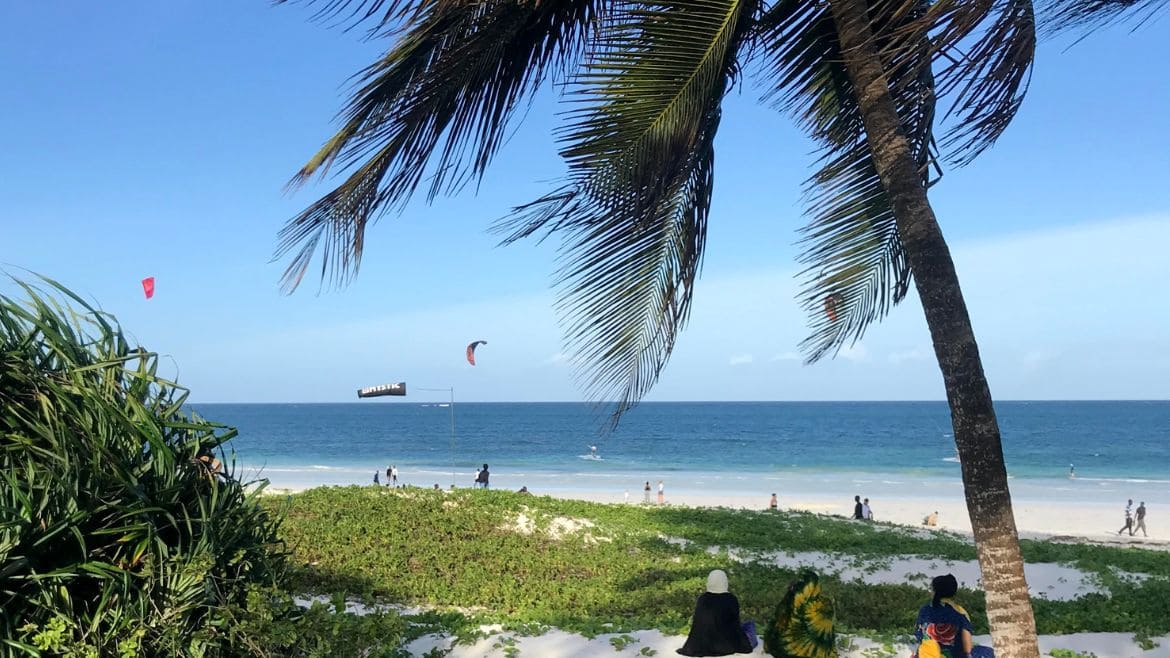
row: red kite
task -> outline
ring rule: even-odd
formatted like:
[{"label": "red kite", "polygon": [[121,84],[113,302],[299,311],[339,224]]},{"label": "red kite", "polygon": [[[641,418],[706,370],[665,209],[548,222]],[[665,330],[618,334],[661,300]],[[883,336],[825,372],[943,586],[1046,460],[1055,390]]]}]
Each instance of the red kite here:
[{"label": "red kite", "polygon": [[467,346],[466,351],[466,358],[470,365],[474,366],[476,365],[475,358],[475,351],[478,345],[487,344],[487,341],[479,340],[478,341],[474,341]]},{"label": "red kite", "polygon": [[824,308],[830,322],[836,322],[838,317],[838,307],[842,300],[842,296],[836,293],[834,293],[827,296],[824,301]]},{"label": "red kite", "polygon": [[142,286],[146,299],[150,299],[153,297],[155,290],[155,277],[147,277],[142,280]]}]

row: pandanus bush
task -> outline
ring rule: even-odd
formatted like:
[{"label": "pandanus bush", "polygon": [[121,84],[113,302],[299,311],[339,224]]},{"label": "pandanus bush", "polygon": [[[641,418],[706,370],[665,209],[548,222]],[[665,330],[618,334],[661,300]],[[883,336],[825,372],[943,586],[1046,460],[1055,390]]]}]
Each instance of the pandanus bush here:
[{"label": "pandanus bush", "polygon": [[52,281],[40,285],[16,283],[24,298],[0,297],[0,653],[55,656],[222,655],[234,653],[230,611],[245,608],[249,591],[277,581],[284,559],[277,540],[277,520],[258,504],[259,488],[242,481],[224,455],[224,446],[236,430],[201,419],[183,408],[189,392],[159,375],[159,356],[130,342],[116,320]]}]

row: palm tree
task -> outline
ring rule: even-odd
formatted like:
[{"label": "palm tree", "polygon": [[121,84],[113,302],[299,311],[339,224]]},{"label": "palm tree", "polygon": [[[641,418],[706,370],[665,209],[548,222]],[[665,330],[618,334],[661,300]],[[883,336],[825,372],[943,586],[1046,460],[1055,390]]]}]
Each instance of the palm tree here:
[{"label": "palm tree", "polygon": [[[790,112],[823,149],[818,169],[808,182],[811,200],[801,262],[806,266],[800,298],[813,330],[802,346],[811,363],[862,337],[866,327],[906,296],[912,278],[921,301],[946,389],[997,654],[1009,658],[1039,657],[994,407],[954,265],[926,193],[944,163],[964,165],[993,143],[1014,116],[1026,90],[1035,43],[1034,8],[1028,0],[660,0],[319,0],[316,18],[368,29],[368,36],[392,41],[386,54],[361,72],[339,129],[292,179],[295,187],[335,169],[344,172],[340,184],[285,225],[277,256],[292,256],[283,280],[287,292],[296,288],[319,251],[322,279],[340,284],[358,272],[367,226],[387,211],[399,209],[423,186],[428,201],[480,178],[496,153],[514,116],[547,83],[560,82],[570,109],[560,138],[569,173],[557,190],[523,206],[498,225],[506,243],[536,234],[563,239],[559,311],[567,321],[566,345],[592,398],[616,401],[615,420],[655,384],[687,319],[704,246],[714,169],[714,143],[724,95],[745,70],[765,87],[764,98]],[[1134,5],[1152,0],[1050,0],[1056,8],[1080,5],[1082,15],[1101,5]],[[947,99],[947,113],[936,114],[937,100]]]}]

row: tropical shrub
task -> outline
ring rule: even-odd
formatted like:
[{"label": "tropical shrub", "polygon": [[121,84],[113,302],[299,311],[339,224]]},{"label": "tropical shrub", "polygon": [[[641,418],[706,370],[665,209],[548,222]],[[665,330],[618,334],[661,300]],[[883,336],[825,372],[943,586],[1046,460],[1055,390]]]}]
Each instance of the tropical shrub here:
[{"label": "tropical shrub", "polygon": [[228,628],[230,610],[245,607],[250,585],[275,583],[283,564],[275,517],[258,504],[259,489],[238,480],[232,463],[222,464],[223,445],[236,431],[184,412],[187,391],[158,375],[158,355],[130,343],[115,320],[51,281],[40,287],[18,282],[27,299],[0,298],[0,653],[26,653],[47,656],[210,656],[240,653]]},{"label": "tropical shrub", "polygon": [[817,574],[810,570],[805,570],[790,585],[785,596],[777,607],[775,613],[764,634],[765,651],[776,658],[837,658],[832,601],[822,593]]}]

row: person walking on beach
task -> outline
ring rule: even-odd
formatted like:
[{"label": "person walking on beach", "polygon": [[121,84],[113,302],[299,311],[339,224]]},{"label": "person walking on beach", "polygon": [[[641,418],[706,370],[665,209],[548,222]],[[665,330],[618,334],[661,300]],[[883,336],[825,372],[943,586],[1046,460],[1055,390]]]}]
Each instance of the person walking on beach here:
[{"label": "person walking on beach", "polygon": [[777,511],[778,507],[778,499],[776,493],[772,493],[771,498],[769,504],[769,509],[772,511]]},{"label": "person walking on beach", "polygon": [[1144,537],[1148,537],[1145,521],[1146,511],[1144,501],[1142,501],[1136,510],[1134,527],[1131,530],[1131,535],[1135,534],[1137,530],[1141,530]]},{"label": "person walking on beach", "polygon": [[373,484],[376,485],[380,485],[379,476],[379,472],[377,471],[376,470],[373,479]]},{"label": "person walking on beach", "polygon": [[852,518],[856,520],[860,520],[864,518],[863,505],[861,501],[861,498],[858,494],[855,498],[855,503],[854,510]]},{"label": "person walking on beach", "polygon": [[390,471],[390,484],[393,486],[397,486],[398,478],[398,470],[396,465],[392,465]]},{"label": "person walking on beach", "polygon": [[871,521],[873,520],[873,517],[868,498],[865,498],[862,504],[862,516],[864,520]]},{"label": "person walking on beach", "polygon": [[1129,535],[1133,536],[1132,500],[1132,499],[1128,499],[1124,512],[1125,519],[1123,527],[1116,533],[1120,535],[1124,532],[1128,531]]},{"label": "person walking on beach", "polygon": [[658,488],[657,501],[659,505],[664,504],[664,484],[661,479],[658,483]]},{"label": "person walking on beach", "polygon": [[482,468],[478,471],[475,482],[477,487],[485,488],[489,488],[489,478],[490,476],[488,464],[484,463]]},{"label": "person walking on beach", "polygon": [[651,504],[651,485],[649,481],[646,481],[644,488],[644,504]]}]

